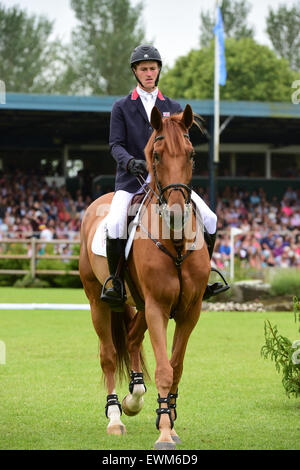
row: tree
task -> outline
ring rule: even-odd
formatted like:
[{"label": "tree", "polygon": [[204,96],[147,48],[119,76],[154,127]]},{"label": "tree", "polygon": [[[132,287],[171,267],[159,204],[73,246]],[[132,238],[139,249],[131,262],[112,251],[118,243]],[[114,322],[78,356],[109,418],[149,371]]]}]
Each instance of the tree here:
[{"label": "tree", "polygon": [[16,7],[5,9],[0,3],[0,79],[5,82],[6,91],[21,92],[47,92],[52,90],[55,85],[56,80],[61,71],[59,66],[58,55],[60,47],[57,41],[48,41],[53,28],[53,23],[49,21],[43,16],[30,15]]},{"label": "tree", "polygon": [[[226,100],[269,101],[291,101],[291,84],[296,78],[296,73],[290,69],[287,61],[277,56],[268,46],[258,44],[252,38],[243,38],[238,40],[231,38],[226,40],[225,48],[226,54],[227,82],[225,86],[220,88],[220,98]],[[161,78],[160,85],[163,92],[174,98],[199,99],[212,99],[214,85],[214,47],[212,41],[209,47],[190,51],[187,56],[181,57],[177,60],[173,68],[167,71]]]},{"label": "tree", "polygon": [[277,12],[275,9],[269,8],[269,12],[266,20],[267,24],[267,32],[274,49],[280,57],[282,57],[288,60],[291,67],[300,70],[300,2],[299,2],[290,8],[284,5],[279,5]]},{"label": "tree", "polygon": [[80,23],[73,33],[72,38],[73,57],[68,66],[67,75],[73,89],[85,93],[116,95],[127,93],[134,82],[129,63],[130,54],[134,48],[144,40],[144,35],[139,22],[142,9],[142,3],[137,4],[135,8],[131,7],[129,0],[71,0],[71,5]]},{"label": "tree", "polygon": [[[247,25],[247,17],[251,8],[249,5],[247,0],[223,0],[221,8],[225,37],[229,38],[232,37],[238,39],[245,37],[254,37],[254,30]],[[200,47],[207,47],[214,36],[213,30],[215,23],[215,12],[210,13],[210,12],[200,12]]]}]

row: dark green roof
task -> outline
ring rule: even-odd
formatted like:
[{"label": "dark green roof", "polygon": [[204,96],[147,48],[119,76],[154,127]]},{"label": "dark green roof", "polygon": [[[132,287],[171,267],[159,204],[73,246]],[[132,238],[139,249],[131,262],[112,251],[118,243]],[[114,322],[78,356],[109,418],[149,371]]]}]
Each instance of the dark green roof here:
[{"label": "dark green roof", "polygon": [[[79,96],[57,95],[31,94],[17,93],[6,93],[6,104],[0,103],[0,109],[21,110],[69,111],[107,113],[110,113],[114,102],[121,97],[115,96]],[[220,106],[220,114],[224,116],[261,117],[300,118],[300,104],[298,105],[287,102],[264,102],[242,101],[221,101]],[[192,107],[193,111],[205,116],[214,114],[214,100],[194,100],[178,99],[177,101],[184,107],[188,102]]]}]

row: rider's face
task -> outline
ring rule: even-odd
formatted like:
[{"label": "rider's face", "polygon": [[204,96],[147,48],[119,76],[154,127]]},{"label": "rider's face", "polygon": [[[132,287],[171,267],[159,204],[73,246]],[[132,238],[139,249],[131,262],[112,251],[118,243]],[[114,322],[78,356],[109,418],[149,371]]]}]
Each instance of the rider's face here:
[{"label": "rider's face", "polygon": [[157,62],[155,61],[142,61],[137,65],[135,69],[135,73],[138,78],[143,85],[142,87],[144,90],[149,92],[155,88],[155,82],[159,73],[159,67]]}]

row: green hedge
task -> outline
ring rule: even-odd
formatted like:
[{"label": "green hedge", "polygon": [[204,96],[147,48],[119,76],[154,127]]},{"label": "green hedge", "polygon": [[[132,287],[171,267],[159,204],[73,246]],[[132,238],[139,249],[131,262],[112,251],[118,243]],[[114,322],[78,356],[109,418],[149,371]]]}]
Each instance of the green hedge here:
[{"label": "green hedge", "polygon": [[[36,269],[59,270],[64,270],[66,274],[64,275],[57,275],[51,274],[43,275],[41,274],[37,275],[33,280],[30,273],[25,275],[5,274],[0,274],[0,286],[35,287],[76,287],[81,288],[82,284],[79,275],[72,275],[68,274],[69,271],[78,270],[78,259],[72,259],[65,262],[63,260],[63,254],[61,259],[47,259],[47,256],[43,259],[38,259],[36,265]],[[30,270],[31,257],[27,259],[0,259],[0,269],[23,269]],[[27,243],[23,244],[3,244],[2,254],[27,254]],[[44,255],[55,255],[55,246],[52,244],[44,245]],[[76,244],[77,245],[71,245],[72,255],[79,255],[80,246]]]},{"label": "green hedge", "polygon": [[299,269],[295,268],[284,268],[280,269],[276,269],[276,270],[271,278],[271,295],[294,295],[300,298],[300,273]]}]

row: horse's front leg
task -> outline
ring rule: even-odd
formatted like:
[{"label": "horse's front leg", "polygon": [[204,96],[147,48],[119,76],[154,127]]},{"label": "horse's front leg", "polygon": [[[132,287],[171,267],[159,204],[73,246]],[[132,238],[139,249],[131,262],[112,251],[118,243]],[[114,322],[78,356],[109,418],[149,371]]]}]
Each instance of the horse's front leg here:
[{"label": "horse's front leg", "polygon": [[129,393],[124,398],[122,402],[122,408],[125,414],[129,416],[133,416],[137,414],[141,411],[144,401],[143,396],[146,391],[142,369],[141,360],[141,349],[145,331],[147,330],[147,324],[145,320],[145,316],[143,312],[138,312],[133,319],[129,327],[127,342],[128,351],[130,356],[131,368],[131,380],[129,386]]},{"label": "horse's front leg", "polygon": [[[200,301],[192,308],[184,318],[180,318],[175,319],[176,323],[176,326],[174,334],[172,349],[172,355],[170,361],[170,363],[173,369],[173,383],[170,390],[169,396],[169,400],[173,421],[175,421],[177,417],[177,410],[178,386],[182,375],[184,358],[186,349],[190,335],[195,326],[196,325],[200,315],[201,305]],[[182,443],[173,426],[173,428],[171,432],[172,438],[177,444]]]},{"label": "horse's front leg", "polygon": [[173,420],[171,415],[171,411],[169,407],[169,394],[173,381],[173,369],[170,364],[167,353],[167,342],[166,333],[169,316],[169,308],[164,308],[152,299],[146,302],[146,319],[150,337],[156,361],[155,380],[158,393],[158,402],[156,426],[160,433],[159,439],[155,442],[154,449],[161,450],[175,449],[176,445],[173,440],[171,434],[171,430],[173,426]]}]

